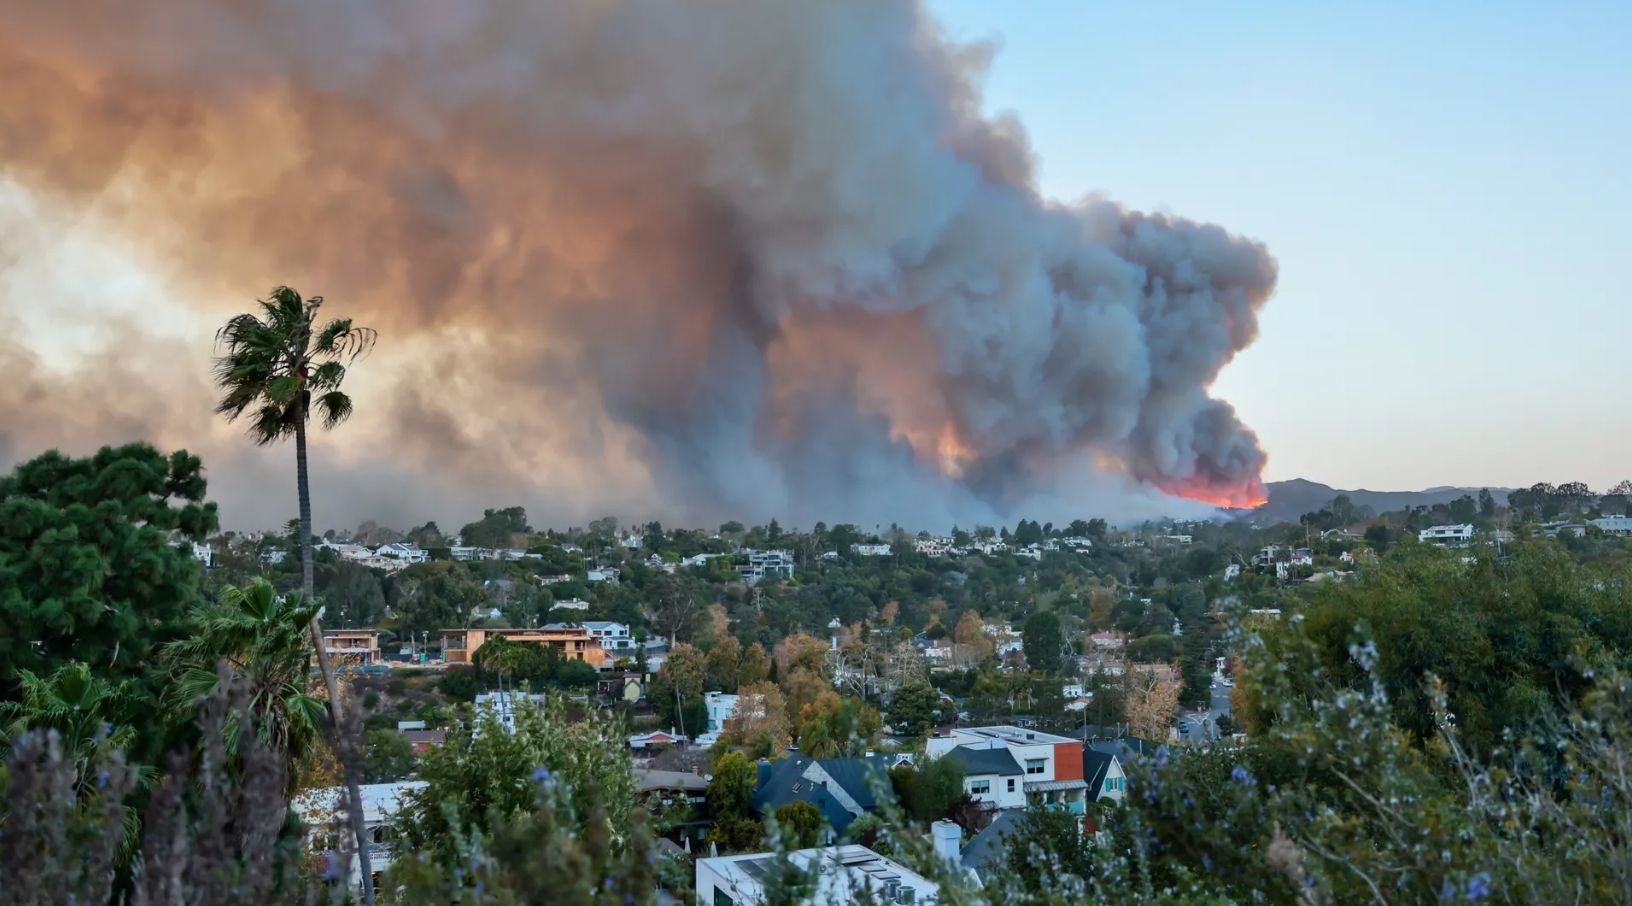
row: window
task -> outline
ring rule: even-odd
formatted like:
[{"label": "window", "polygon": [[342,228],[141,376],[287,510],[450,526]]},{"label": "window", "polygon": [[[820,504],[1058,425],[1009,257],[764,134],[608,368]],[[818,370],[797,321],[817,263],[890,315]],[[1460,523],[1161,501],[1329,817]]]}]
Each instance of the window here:
[{"label": "window", "polygon": [[1046,759],[1027,759],[1025,763],[1025,767],[1027,775],[1040,775],[1045,773],[1046,765]]},{"label": "window", "polygon": [[989,779],[969,780],[969,785],[968,792],[973,795],[983,795],[990,794],[991,784]]},{"label": "window", "polygon": [[735,901],[730,895],[720,888],[714,888],[713,906],[736,906]]},{"label": "window", "polygon": [[1016,780],[1010,777],[1007,781],[1007,791],[1011,793],[1015,791],[1016,785]]},{"label": "window", "polygon": [[1104,782],[1104,792],[1112,792],[1115,788],[1115,780],[1111,778],[1107,778]]}]

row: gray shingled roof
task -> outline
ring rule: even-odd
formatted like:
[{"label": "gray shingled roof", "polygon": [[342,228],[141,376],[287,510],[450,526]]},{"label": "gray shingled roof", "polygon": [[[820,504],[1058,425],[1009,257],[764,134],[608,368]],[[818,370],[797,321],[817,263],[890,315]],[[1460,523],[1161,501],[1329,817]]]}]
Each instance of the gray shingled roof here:
[{"label": "gray shingled roof", "polygon": [[976,748],[965,746],[957,746],[945,756],[953,758],[962,764],[966,776],[994,775],[1004,776],[1018,776],[1023,774],[1023,770],[1010,752],[1005,748]]},{"label": "gray shingled roof", "polygon": [[1009,843],[1008,838],[1016,833],[1025,811],[1019,809],[1005,809],[997,812],[988,826],[969,841],[962,849],[960,859],[962,865],[967,869],[973,870],[983,881],[1002,869]]}]

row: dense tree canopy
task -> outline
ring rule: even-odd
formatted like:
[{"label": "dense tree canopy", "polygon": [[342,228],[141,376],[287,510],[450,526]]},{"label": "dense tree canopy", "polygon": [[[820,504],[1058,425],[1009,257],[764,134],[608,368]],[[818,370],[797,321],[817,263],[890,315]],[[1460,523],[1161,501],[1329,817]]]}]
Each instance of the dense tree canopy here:
[{"label": "dense tree canopy", "polygon": [[117,680],[139,677],[151,670],[157,648],[183,634],[185,613],[200,600],[200,566],[186,542],[203,539],[216,525],[215,504],[204,503],[205,484],[199,459],[181,451],[165,456],[143,443],[102,449],[89,458],[74,459],[53,451],[19,466],[0,485],[0,697],[15,694],[15,671],[25,669],[45,675],[73,660],[94,664],[99,675]]}]

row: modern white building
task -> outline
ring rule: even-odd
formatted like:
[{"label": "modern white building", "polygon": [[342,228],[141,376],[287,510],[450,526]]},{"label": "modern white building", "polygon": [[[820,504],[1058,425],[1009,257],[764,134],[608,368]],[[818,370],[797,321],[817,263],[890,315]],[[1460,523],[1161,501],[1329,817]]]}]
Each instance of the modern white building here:
[{"label": "modern white building", "polygon": [[791,552],[784,550],[772,550],[758,551],[750,549],[745,552],[749,562],[739,570],[741,577],[749,583],[755,583],[767,578],[776,579],[785,579],[792,578],[794,574],[794,558]]},{"label": "modern white building", "polygon": [[851,550],[859,556],[888,556],[892,554],[892,549],[889,544],[877,543],[853,544]]},{"label": "modern white building", "polygon": [[1470,524],[1455,524],[1434,526],[1420,531],[1418,536],[1419,542],[1457,548],[1466,547],[1472,542],[1474,527]]},{"label": "modern white building", "polygon": [[735,715],[738,706],[739,696],[735,694],[714,691],[705,693],[705,703],[707,711],[707,732],[717,732],[723,729],[725,722]]},{"label": "modern white building", "polygon": [[490,716],[496,719],[507,732],[514,734],[518,709],[526,707],[529,702],[536,707],[543,708],[545,696],[541,694],[525,693],[509,691],[478,693],[474,701],[474,707],[477,718],[476,730],[479,734],[484,716]]},{"label": "modern white building", "polygon": [[603,649],[616,658],[631,657],[635,656],[638,646],[631,634],[630,625],[612,621],[587,621],[582,624],[593,635],[599,639]]},{"label": "modern white building", "polygon": [[[931,737],[925,746],[928,757],[942,757],[960,748],[974,751],[1005,750],[1022,770],[1019,785],[1027,803],[1079,813],[1084,812],[1088,785],[1084,775],[1084,748],[1082,742],[1070,738],[1014,726],[1002,725],[952,729],[948,735]],[[958,757],[971,757],[967,752]],[[1005,781],[1003,792],[1008,793]]]},{"label": "modern white building", "polygon": [[[786,855],[790,867],[814,878],[815,894],[811,901],[829,906],[846,906],[863,902],[881,904],[920,904],[937,902],[939,884],[859,844],[796,850]],[[699,859],[696,868],[696,902],[702,906],[756,906],[765,902],[767,881],[778,868],[778,857],[771,852]]]}]

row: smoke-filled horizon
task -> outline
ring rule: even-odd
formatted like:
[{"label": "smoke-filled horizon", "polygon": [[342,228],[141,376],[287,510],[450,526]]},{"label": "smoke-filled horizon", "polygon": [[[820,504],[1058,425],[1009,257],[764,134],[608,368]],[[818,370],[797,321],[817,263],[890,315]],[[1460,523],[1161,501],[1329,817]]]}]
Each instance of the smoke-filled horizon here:
[{"label": "smoke-filled horizon", "polygon": [[[380,329],[380,350],[354,372],[359,416],[316,448],[320,524],[451,519],[515,501],[562,523],[608,512],[701,523],[727,518],[933,525],[1101,514],[1121,518],[1196,510],[1168,496],[1241,505],[1260,499],[1265,453],[1228,404],[1207,393],[1219,370],[1257,335],[1257,312],[1275,288],[1276,264],[1260,244],[1182,218],[1129,211],[1098,197],[1064,205],[1039,197],[1021,125],[981,115],[979,84],[990,49],[949,44],[916,2],[598,1],[546,3],[171,2],[150,9],[105,0],[72,6],[18,4],[0,11],[0,235],[13,250],[0,259],[1,456],[141,438],[202,453],[230,524],[279,523],[285,451],[252,451],[209,413],[208,349],[213,326],[279,282],[328,298],[332,312]],[[94,282],[95,267],[63,251],[73,243],[110,249],[142,279]]]}]

